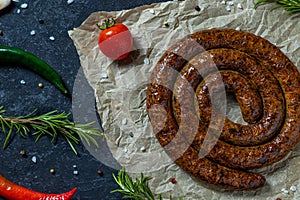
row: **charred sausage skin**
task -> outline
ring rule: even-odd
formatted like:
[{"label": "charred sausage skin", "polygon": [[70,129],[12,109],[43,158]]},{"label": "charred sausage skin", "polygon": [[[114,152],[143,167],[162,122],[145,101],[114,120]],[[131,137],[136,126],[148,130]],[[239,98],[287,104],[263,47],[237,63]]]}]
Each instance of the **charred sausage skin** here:
[{"label": "charred sausage skin", "polygon": [[[261,187],[267,182],[262,175],[250,173],[244,170],[263,167],[278,161],[289,153],[299,141],[300,137],[300,76],[298,70],[288,58],[275,46],[263,38],[250,33],[228,29],[212,29],[202,31],[189,35],[175,43],[160,59],[155,67],[149,82],[147,92],[147,111],[155,134],[158,140],[168,154],[180,167],[196,177],[211,184],[234,190],[249,190]],[[214,85],[212,74],[219,74],[226,88],[234,91],[248,125],[234,124],[221,113],[212,113],[212,107],[207,88]],[[213,126],[222,125],[220,135],[208,132],[208,124],[213,121]],[[215,65],[217,70],[210,70],[207,65]],[[208,150],[203,144],[208,141]],[[244,88],[240,84],[246,84]]]}]

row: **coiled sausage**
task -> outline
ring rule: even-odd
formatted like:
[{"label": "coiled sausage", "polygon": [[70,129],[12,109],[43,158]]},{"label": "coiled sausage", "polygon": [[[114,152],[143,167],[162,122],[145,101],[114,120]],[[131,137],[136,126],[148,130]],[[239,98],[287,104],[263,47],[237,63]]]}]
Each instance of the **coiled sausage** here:
[{"label": "coiled sausage", "polygon": [[[182,169],[199,178],[211,184],[230,189],[239,190],[249,190],[261,187],[267,182],[262,175],[248,172],[245,170],[260,168],[279,161],[290,152],[300,139],[300,75],[297,69],[289,59],[274,45],[262,38],[250,33],[228,29],[212,29],[194,33],[178,41],[168,50],[161,57],[154,69],[148,85],[147,94],[147,111],[155,134],[158,140],[168,154]],[[222,108],[222,102],[214,102],[213,97],[223,100],[222,91],[233,91],[236,97],[247,125],[235,123],[228,119]]]}]

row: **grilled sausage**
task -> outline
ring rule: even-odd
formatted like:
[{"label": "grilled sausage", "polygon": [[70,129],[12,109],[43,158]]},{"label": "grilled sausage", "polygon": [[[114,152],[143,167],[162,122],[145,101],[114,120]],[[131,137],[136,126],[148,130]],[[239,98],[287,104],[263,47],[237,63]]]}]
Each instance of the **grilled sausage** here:
[{"label": "grilled sausage", "polygon": [[[175,43],[161,58],[154,69],[148,85],[147,96],[147,111],[157,139],[174,162],[191,174],[211,184],[230,189],[239,190],[249,190],[261,187],[267,182],[262,175],[250,173],[244,170],[263,167],[279,161],[299,142],[300,136],[300,75],[297,69],[289,59],[275,46],[263,38],[250,33],[228,29],[212,29],[191,34]],[[233,91],[240,105],[244,119],[249,124],[245,125],[235,123],[226,118],[225,113],[222,109],[223,102],[214,102],[218,98],[225,99],[223,91]]]}]

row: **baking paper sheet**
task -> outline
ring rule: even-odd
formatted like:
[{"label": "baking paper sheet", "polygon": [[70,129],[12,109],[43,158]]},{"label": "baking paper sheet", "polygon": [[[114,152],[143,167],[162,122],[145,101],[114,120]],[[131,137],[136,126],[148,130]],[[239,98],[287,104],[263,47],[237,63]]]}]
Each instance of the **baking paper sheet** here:
[{"label": "baking paper sheet", "polygon": [[[258,171],[265,175],[268,183],[264,188],[255,191],[237,192],[224,191],[208,186],[202,182],[193,178],[182,170],[170,160],[154,136],[145,108],[145,92],[147,88],[147,82],[152,70],[160,57],[174,42],[188,34],[201,30],[213,28],[231,28],[251,32],[268,40],[282,50],[300,70],[300,14],[290,16],[281,9],[270,11],[275,4],[264,5],[255,10],[253,1],[233,1],[233,6],[223,4],[222,1],[188,0],[184,1],[173,1],[139,7],[134,9],[115,12],[107,12],[101,11],[91,14],[81,26],[68,32],[77,49],[84,74],[88,82],[93,89],[97,102],[97,109],[101,118],[107,144],[113,156],[125,170],[133,176],[139,176],[140,171],[154,178],[148,183],[155,194],[163,194],[167,199],[171,193],[175,199],[181,197],[185,199],[262,199],[275,200],[278,196],[282,199],[300,199],[300,157],[300,144],[295,148],[284,161]],[[113,61],[104,56],[99,50],[97,43],[100,30],[95,26],[106,18],[113,18],[118,22],[124,23],[130,30],[134,38],[134,49],[129,58],[123,61]],[[242,122],[238,106],[234,104],[228,108],[231,119],[237,122]],[[172,177],[176,177],[177,183],[173,184],[168,181]],[[297,186],[299,190],[293,191],[289,190],[292,185]],[[201,12],[194,9],[197,5],[201,8]],[[286,189],[289,194],[283,194],[282,189]],[[162,24],[168,22],[169,27]],[[243,8],[238,8],[238,2]],[[231,11],[225,10],[228,6]]]}]

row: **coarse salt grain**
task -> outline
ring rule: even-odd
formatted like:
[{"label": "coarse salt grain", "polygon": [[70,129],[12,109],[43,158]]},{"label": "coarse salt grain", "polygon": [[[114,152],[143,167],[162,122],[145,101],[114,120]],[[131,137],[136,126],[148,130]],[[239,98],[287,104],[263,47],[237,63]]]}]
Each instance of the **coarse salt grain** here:
[{"label": "coarse salt grain", "polygon": [[32,162],[36,163],[37,161],[37,160],[36,156],[33,156],[31,160],[32,160]]},{"label": "coarse salt grain", "polygon": [[155,11],[153,9],[149,9],[149,11],[151,14],[155,14]]},{"label": "coarse salt grain", "polygon": [[222,1],[221,2],[222,5],[226,5],[226,1],[224,0]]},{"label": "coarse salt grain", "polygon": [[20,80],[20,84],[25,85],[26,84],[25,80]]},{"label": "coarse salt grain", "polygon": [[239,4],[238,2],[237,7],[237,8],[242,9],[243,9],[243,7],[240,2]]},{"label": "coarse salt grain", "polygon": [[242,29],[240,27],[236,27],[236,29],[234,30],[240,31]]},{"label": "coarse salt grain", "polygon": [[290,192],[286,189],[284,188],[280,190],[282,191],[281,192],[284,194],[288,194]]},{"label": "coarse salt grain", "polygon": [[52,42],[53,41],[55,40],[54,36],[50,36],[49,38]]},{"label": "coarse salt grain", "polygon": [[16,12],[18,14],[20,14],[21,10],[19,9],[17,9]]},{"label": "coarse salt grain", "polygon": [[150,63],[150,62],[149,58],[145,57],[147,58],[144,58],[144,64],[145,64],[149,65]]},{"label": "coarse salt grain", "polygon": [[229,6],[233,6],[234,4],[234,2],[233,1],[229,1],[228,4]]},{"label": "coarse salt grain", "polygon": [[143,152],[147,151],[146,150],[146,149],[143,145],[140,150]]},{"label": "coarse salt grain", "polygon": [[74,170],[73,173],[74,175],[78,175],[79,173],[79,171],[78,170]]},{"label": "coarse salt grain", "polygon": [[35,30],[33,30],[30,32],[30,36],[31,34],[32,36],[36,34]]},{"label": "coarse salt grain", "polygon": [[290,188],[291,191],[295,192],[297,189],[298,188],[294,185],[293,184]]},{"label": "coarse salt grain", "polygon": [[230,12],[231,10],[230,6],[226,6],[226,11]]},{"label": "coarse salt grain", "polygon": [[127,123],[127,119],[125,118],[123,119],[122,120],[122,125],[126,125]]},{"label": "coarse salt grain", "polygon": [[26,9],[28,6],[28,4],[26,3],[24,3],[19,6],[23,9]]},{"label": "coarse salt grain", "polygon": [[101,74],[101,78],[107,79],[108,78],[108,74],[106,72],[102,72]]},{"label": "coarse salt grain", "polygon": [[67,4],[71,4],[75,1],[73,0],[68,0],[67,3]]}]

